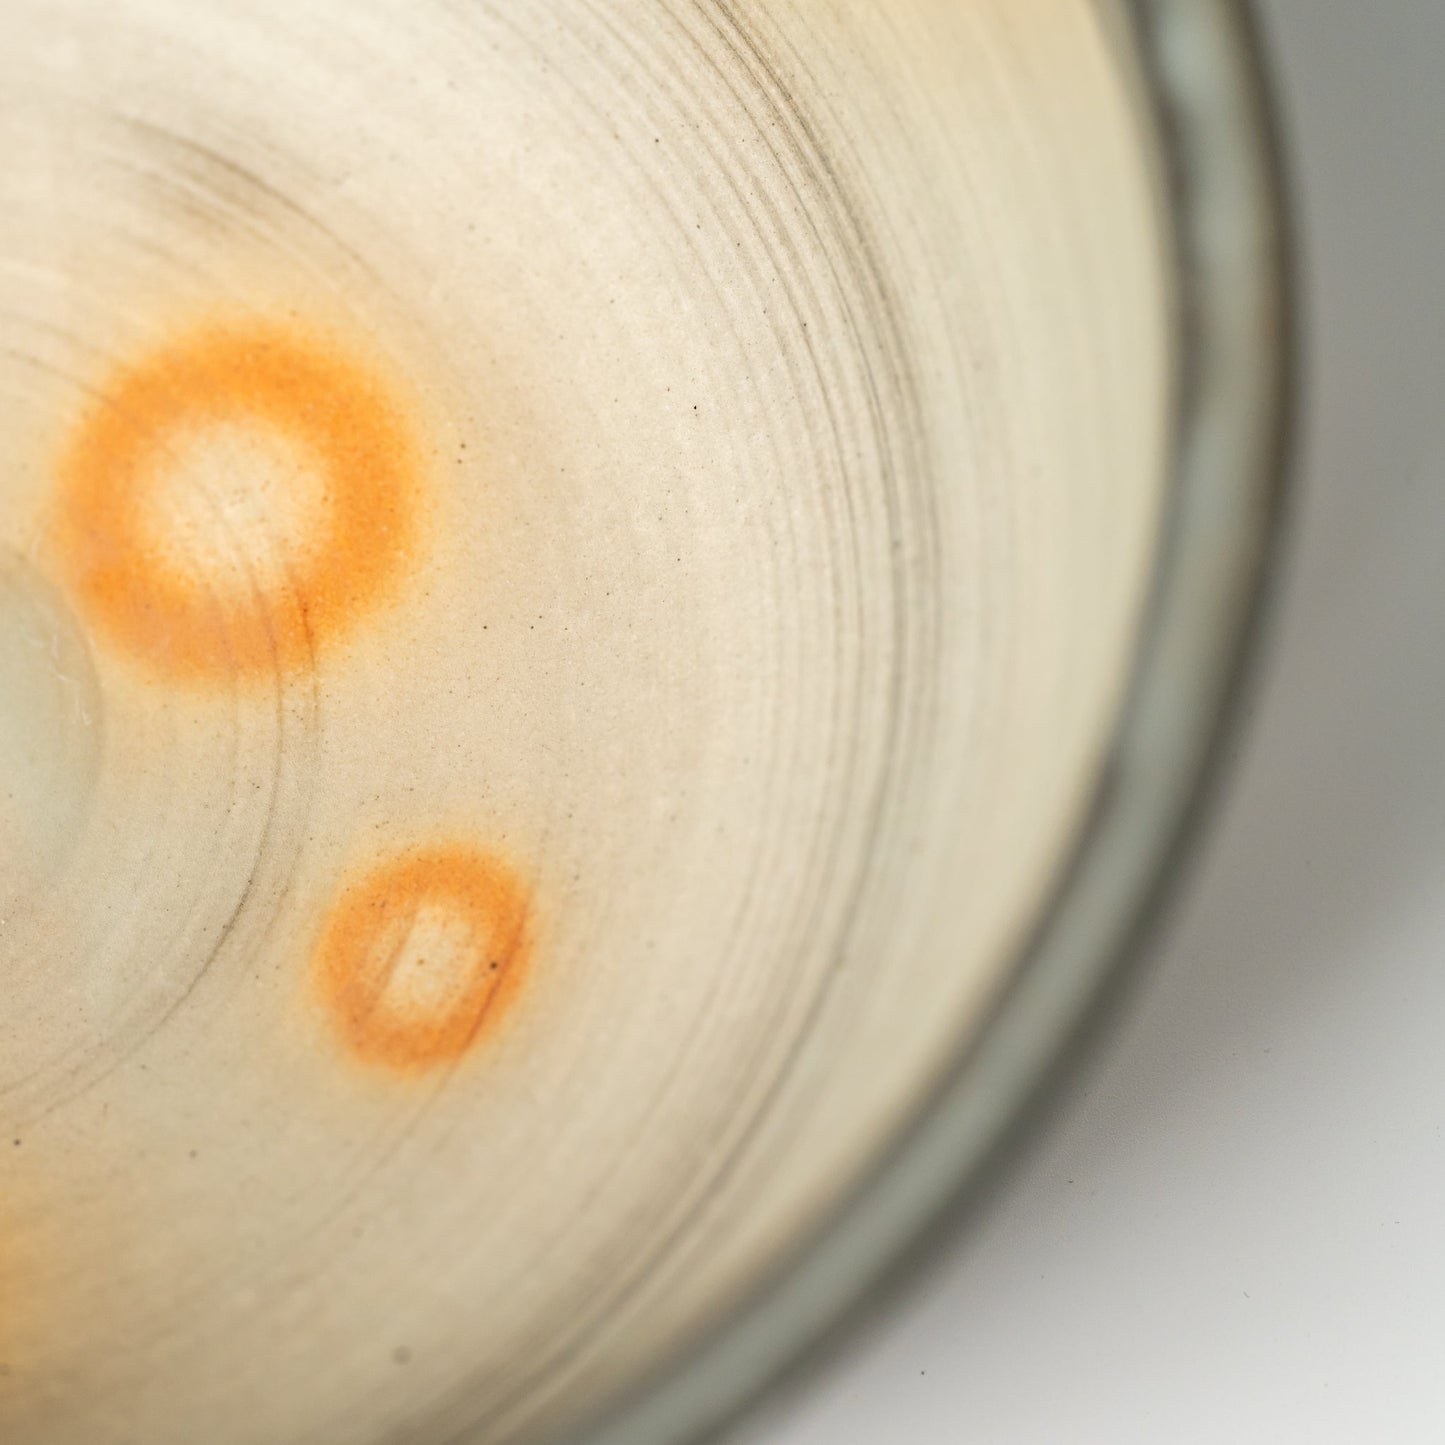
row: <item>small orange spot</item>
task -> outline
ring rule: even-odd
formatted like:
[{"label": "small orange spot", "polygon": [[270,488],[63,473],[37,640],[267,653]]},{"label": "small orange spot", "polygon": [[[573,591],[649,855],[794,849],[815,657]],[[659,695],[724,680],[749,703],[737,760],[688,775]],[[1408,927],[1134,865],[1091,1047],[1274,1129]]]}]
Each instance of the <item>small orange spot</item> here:
[{"label": "small orange spot", "polygon": [[384,863],[341,892],[326,921],[312,963],[313,982],[343,1040],[362,1061],[403,1071],[420,1069],[462,1056],[502,1015],[523,981],[531,948],[530,893],[506,863],[462,845],[440,845],[406,853]]},{"label": "small orange spot", "polygon": [[255,321],[199,329],[113,376],[70,440],[59,466],[57,537],[65,570],[96,630],[169,681],[253,680],[310,669],[318,644],[343,632],[390,593],[416,543],[420,487],[417,448],[401,409],[376,376],[323,341],[290,326]]}]

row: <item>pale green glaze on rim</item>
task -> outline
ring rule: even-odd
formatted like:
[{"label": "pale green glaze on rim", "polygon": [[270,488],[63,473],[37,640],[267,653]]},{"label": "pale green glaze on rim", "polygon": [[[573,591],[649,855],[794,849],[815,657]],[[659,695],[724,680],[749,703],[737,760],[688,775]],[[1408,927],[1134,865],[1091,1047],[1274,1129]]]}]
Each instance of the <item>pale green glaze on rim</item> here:
[{"label": "pale green glaze on rim", "polygon": [[1224,727],[1242,687],[1278,523],[1292,408],[1292,319],[1287,228],[1277,151],[1254,25],[1244,0],[1126,0],[1118,38],[1135,48],[1166,167],[1178,283],[1178,356],[1171,495],[1149,617],[1110,758],[1073,859],[991,1018],[881,1162],[774,1278],[613,1412],[569,1438],[569,1445],[681,1445],[710,1435],[782,1380],[796,1376],[895,1287],[1001,1175],[1020,1137],[1108,1011],[1202,808]]}]

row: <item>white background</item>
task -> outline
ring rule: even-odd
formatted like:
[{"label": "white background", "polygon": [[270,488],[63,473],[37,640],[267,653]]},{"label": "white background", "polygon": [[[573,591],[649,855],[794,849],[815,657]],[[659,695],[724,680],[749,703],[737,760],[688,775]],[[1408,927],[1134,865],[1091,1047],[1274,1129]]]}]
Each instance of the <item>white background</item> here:
[{"label": "white background", "polygon": [[1221,808],[1124,1021],[1011,1183],[899,1314],[856,1346],[808,1395],[788,1400],[742,1437],[752,1445],[939,1445],[1239,1442],[1445,1442],[1445,485],[1445,0],[1260,0],[1286,111],[1304,230],[1311,372],[1284,597]]}]

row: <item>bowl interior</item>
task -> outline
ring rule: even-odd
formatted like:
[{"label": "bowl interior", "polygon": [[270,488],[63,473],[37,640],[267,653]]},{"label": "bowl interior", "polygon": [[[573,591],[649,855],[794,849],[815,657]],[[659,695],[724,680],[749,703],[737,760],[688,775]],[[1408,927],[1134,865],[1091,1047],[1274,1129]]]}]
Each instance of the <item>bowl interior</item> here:
[{"label": "bowl interior", "polygon": [[590,1410],[727,1309],[844,1195],[975,1028],[1067,853],[1098,777],[1154,567],[1171,394],[1170,284],[1154,153],[1106,12],[1090,0],[600,5],[581,0],[453,4],[8,0],[0,60],[0,753],[0,1115],[8,1145],[0,1212],[0,1434],[48,1445],[118,1432],[151,1442],[525,1440]]}]

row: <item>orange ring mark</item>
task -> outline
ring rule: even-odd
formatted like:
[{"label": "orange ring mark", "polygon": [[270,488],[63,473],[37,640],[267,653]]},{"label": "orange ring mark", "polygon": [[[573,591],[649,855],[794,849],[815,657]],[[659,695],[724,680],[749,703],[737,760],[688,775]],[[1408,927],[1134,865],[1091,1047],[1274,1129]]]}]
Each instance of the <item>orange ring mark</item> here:
[{"label": "orange ring mark", "polygon": [[[195,683],[258,679],[310,669],[318,642],[340,633],[389,594],[415,544],[420,477],[416,448],[401,410],[375,376],[315,338],[281,324],[250,322],[203,329],[118,372],[77,428],[59,464],[59,539],[65,569],[97,630],[165,679]],[[180,545],[149,525],[179,452],[215,433],[251,438],[263,458],[287,447],[315,477],[315,495],[300,538],[288,539],[282,567],[266,575],[248,567],[245,588],[225,587],[217,564],[234,538],[223,515],[211,548]],[[204,475],[193,508],[208,501]]]},{"label": "orange ring mark", "polygon": [[395,1070],[414,1071],[460,1057],[503,1015],[523,981],[531,951],[530,893],[505,862],[462,845],[440,845],[408,853],[381,864],[356,883],[343,889],[325,923],[312,962],[313,983],[343,1041],[361,1061]]}]

